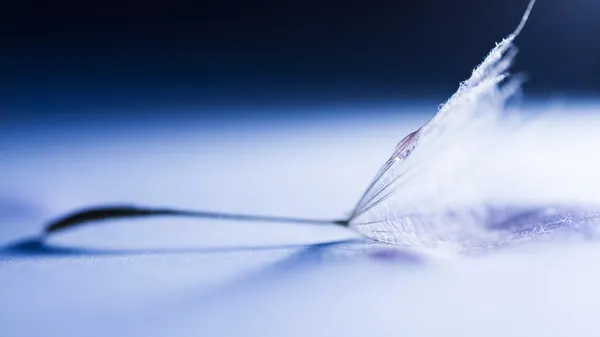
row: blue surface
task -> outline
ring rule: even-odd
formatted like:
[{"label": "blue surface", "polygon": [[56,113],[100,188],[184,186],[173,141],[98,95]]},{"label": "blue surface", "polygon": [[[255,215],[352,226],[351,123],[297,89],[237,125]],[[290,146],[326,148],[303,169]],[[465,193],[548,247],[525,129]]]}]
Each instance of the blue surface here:
[{"label": "blue surface", "polygon": [[[600,276],[591,266],[600,255],[596,242],[574,237],[550,243],[528,244],[475,257],[463,257],[447,252],[426,252],[365,241],[352,231],[330,226],[259,224],[172,219],[130,220],[84,228],[52,237],[47,247],[32,241],[47,220],[78,207],[116,202],[314,218],[337,218],[348,213],[376,171],[402,137],[426,121],[434,112],[422,109],[420,114],[378,114],[376,118],[355,116],[248,120],[244,123],[212,122],[168,123],[166,119],[132,128],[121,128],[110,125],[67,125],[43,132],[25,124],[3,134],[0,185],[0,336],[104,336],[108,335],[181,336],[325,336],[406,335],[504,336],[515,335],[572,336],[594,335]],[[596,134],[600,120],[592,116],[595,106],[574,107],[571,116],[549,114],[507,143],[508,149],[486,164],[497,169],[486,191],[511,200],[553,200],[559,202],[593,203],[599,178],[594,179],[597,165],[593,149],[600,141]]]}]

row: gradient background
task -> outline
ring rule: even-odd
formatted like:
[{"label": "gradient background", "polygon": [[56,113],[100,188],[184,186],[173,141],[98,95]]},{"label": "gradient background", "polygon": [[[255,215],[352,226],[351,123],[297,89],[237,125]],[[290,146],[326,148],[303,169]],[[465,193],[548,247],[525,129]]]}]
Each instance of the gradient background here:
[{"label": "gradient background", "polygon": [[[288,115],[292,112],[278,108],[293,106],[325,106],[362,103],[379,104],[426,100],[439,103],[447,98],[493,46],[516,26],[527,3],[523,0],[489,1],[458,0],[390,1],[386,0],[350,1],[136,1],[59,1],[48,3],[37,1],[11,1],[0,4],[0,105],[3,123],[16,120],[95,119],[118,121],[125,118],[148,119],[169,113],[169,118],[190,117],[215,117],[264,114]],[[596,97],[600,91],[600,47],[595,38],[600,32],[599,6],[595,0],[551,1],[538,2],[528,25],[517,41],[521,51],[515,69],[531,77],[525,88],[528,95],[538,98]],[[279,109],[249,109],[257,107],[275,107]]]},{"label": "gradient background", "polygon": [[[331,336],[596,336],[600,275],[594,267],[600,255],[595,243],[526,245],[470,259],[442,251],[430,256],[417,251],[366,241],[355,232],[331,226],[305,226],[164,218],[116,221],[59,234],[40,244],[35,240],[47,221],[78,208],[107,202],[283,216],[336,219],[347,215],[380,165],[387,159],[398,141],[427,121],[492,48],[517,25],[527,5],[527,0],[349,1],[68,1],[42,2],[22,0],[0,3],[0,336]],[[539,0],[517,44],[521,51],[514,67],[532,78],[525,86],[527,108],[551,112],[513,139],[491,174],[490,184],[508,189],[514,197],[530,193],[585,197],[600,204],[598,171],[600,68],[600,3],[596,0]]]}]

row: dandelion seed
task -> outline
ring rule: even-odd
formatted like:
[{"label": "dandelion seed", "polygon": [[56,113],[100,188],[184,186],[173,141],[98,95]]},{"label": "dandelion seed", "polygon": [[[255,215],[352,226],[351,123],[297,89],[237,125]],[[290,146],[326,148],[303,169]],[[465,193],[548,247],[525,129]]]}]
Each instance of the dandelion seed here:
[{"label": "dandelion seed", "polygon": [[[486,206],[469,183],[468,169],[476,164],[506,134],[501,126],[508,118],[507,103],[520,89],[522,79],[507,74],[517,51],[512,43],[522,30],[536,1],[531,0],[517,28],[493,48],[481,64],[474,69],[470,78],[460,84],[456,93],[440,106],[438,112],[423,126],[400,141],[389,158],[375,176],[347,219],[333,221],[167,209],[159,209],[131,206],[111,206],[83,210],[53,222],[45,229],[45,236],[95,221],[122,218],[160,216],[181,216],[227,220],[313,224],[333,224],[352,229],[368,238],[388,243],[420,247],[449,247],[461,250],[500,246],[550,232],[566,224],[566,220],[574,212],[546,212],[552,207],[514,210]],[[598,218],[589,214],[586,219]]]}]

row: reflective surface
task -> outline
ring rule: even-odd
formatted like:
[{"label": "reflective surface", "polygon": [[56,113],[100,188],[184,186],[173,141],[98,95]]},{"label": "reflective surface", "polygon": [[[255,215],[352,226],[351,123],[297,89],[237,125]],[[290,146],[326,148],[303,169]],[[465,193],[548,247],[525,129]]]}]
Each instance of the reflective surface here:
[{"label": "reflective surface", "polygon": [[[215,336],[318,336],[411,335],[497,336],[518,335],[570,336],[595,335],[598,274],[593,267],[600,254],[593,230],[555,231],[543,240],[496,249],[474,256],[459,256],[454,251],[385,245],[365,240],[355,232],[332,226],[310,226],[236,223],[165,218],[112,222],[59,235],[42,244],[34,239],[47,220],[79,207],[109,203],[130,203],[248,213],[319,218],[339,218],[349,212],[382,163],[389,157],[398,141],[424,123],[434,111],[407,106],[399,110],[423,113],[336,118],[251,120],[236,124],[225,121],[161,123],[116,128],[99,125],[65,125],[44,133],[25,125],[3,133],[0,186],[0,330],[2,336],[104,336],[112,334]],[[512,208],[492,208],[499,220],[485,225],[491,231],[515,230],[527,232],[535,222],[584,224],[584,215],[595,209],[598,161],[594,151],[600,140],[596,133],[600,120],[593,117],[596,106],[575,107],[569,116],[549,114],[514,136],[500,152],[478,164],[477,174],[468,175],[483,201]],[[538,205],[554,205],[558,213],[538,212]]]}]

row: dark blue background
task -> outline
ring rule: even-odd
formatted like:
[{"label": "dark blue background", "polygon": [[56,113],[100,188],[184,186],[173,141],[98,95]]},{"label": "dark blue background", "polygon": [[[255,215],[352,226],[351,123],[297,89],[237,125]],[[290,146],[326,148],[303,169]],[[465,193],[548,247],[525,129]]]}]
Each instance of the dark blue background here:
[{"label": "dark blue background", "polygon": [[[170,110],[173,118],[180,114],[220,114],[225,110],[213,107],[236,107],[236,113],[243,113],[245,107],[268,106],[302,106],[430,100],[438,102],[445,100],[495,44],[515,28],[529,0],[432,0],[410,1],[403,0],[243,1],[132,0],[128,1],[13,1],[0,4],[0,107],[4,119],[81,118],[126,114],[143,118]],[[525,88],[529,95],[540,99],[564,94],[573,97],[595,97],[600,91],[600,4],[595,0],[539,0],[528,25],[517,42],[520,52],[515,69],[526,72],[530,79]]]}]

